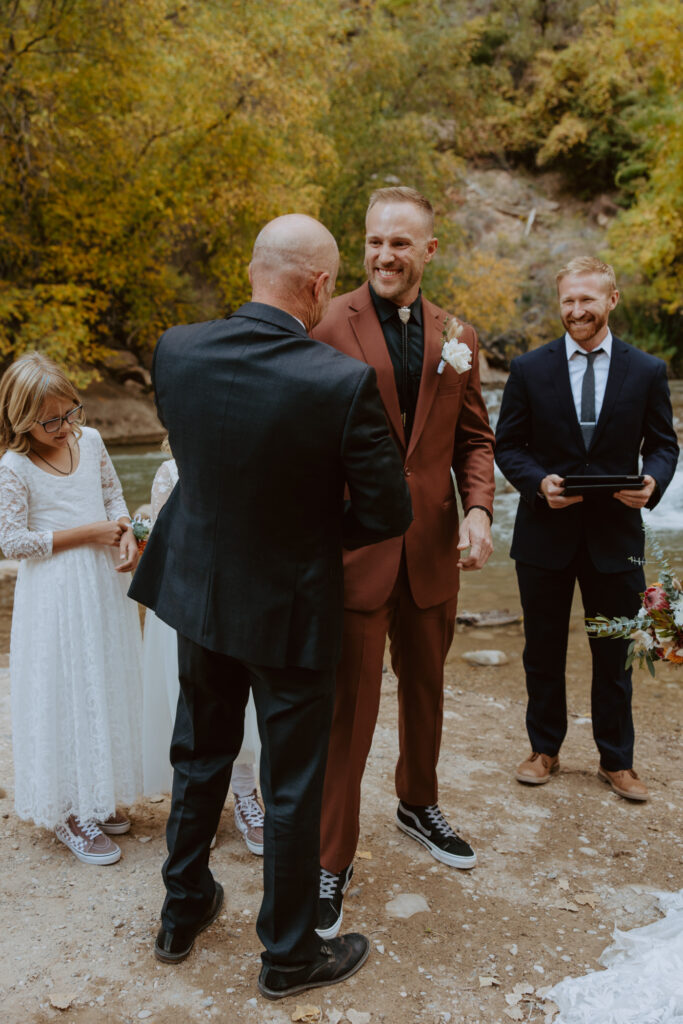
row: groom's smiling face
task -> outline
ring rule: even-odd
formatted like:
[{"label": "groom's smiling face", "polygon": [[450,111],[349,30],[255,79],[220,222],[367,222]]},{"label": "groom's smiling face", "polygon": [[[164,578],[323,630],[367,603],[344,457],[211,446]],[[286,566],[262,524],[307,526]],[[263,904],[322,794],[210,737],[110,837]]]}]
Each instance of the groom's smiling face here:
[{"label": "groom's smiling face", "polygon": [[378,202],[368,211],[366,223],[365,259],[364,264],[368,279],[377,294],[399,306],[410,305],[418,294],[425,266],[433,257],[438,245],[437,239],[431,236],[429,220],[421,209],[409,202]]}]

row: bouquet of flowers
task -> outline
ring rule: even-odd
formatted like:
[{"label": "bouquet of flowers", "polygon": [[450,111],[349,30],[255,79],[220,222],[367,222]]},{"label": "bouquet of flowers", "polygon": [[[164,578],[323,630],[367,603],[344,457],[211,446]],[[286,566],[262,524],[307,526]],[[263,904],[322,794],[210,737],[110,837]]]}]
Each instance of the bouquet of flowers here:
[{"label": "bouquet of flowers", "polygon": [[150,519],[139,515],[135,515],[132,521],[131,526],[134,535],[136,539],[139,553],[143,552],[147,542],[152,525]]},{"label": "bouquet of flowers", "polygon": [[[647,587],[642,596],[642,604],[635,618],[617,617],[611,619],[601,616],[586,620],[586,629],[589,634],[598,637],[625,637],[630,639],[626,668],[630,667],[636,658],[646,665],[651,675],[655,675],[654,662],[662,660],[678,664],[683,663],[683,586],[673,571],[663,551],[646,525],[644,531],[660,567],[658,582]],[[645,564],[640,560],[631,558],[637,564]]]}]

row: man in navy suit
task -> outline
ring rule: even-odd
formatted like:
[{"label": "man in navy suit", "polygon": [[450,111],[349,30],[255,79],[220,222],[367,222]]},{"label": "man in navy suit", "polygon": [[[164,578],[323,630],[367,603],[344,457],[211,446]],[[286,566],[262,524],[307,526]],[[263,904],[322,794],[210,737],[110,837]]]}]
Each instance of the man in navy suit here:
[{"label": "man in navy suit", "polygon": [[[516,564],[525,628],[524,664],[528,691],[527,725],[532,751],[516,772],[518,782],[543,785],[560,769],[558,755],[567,727],[565,670],[570,612],[575,583],[579,583],[586,616],[635,616],[645,584],[642,567],[632,561],[643,556],[644,545],[640,509],[655,507],[675,473],[678,451],[664,362],[613,337],[607,321],[619,298],[613,268],[595,258],[580,256],[557,273],[557,288],[565,336],[514,359],[503,397],[496,437],[496,460],[505,477],[521,492],[510,554]],[[634,733],[631,710],[631,671],[625,668],[628,640],[591,639],[593,735],[600,754],[598,774],[619,795],[631,800],[647,800],[648,790],[633,770]],[[569,475],[631,475],[643,472],[645,487],[597,496],[565,496],[563,479]]]}]

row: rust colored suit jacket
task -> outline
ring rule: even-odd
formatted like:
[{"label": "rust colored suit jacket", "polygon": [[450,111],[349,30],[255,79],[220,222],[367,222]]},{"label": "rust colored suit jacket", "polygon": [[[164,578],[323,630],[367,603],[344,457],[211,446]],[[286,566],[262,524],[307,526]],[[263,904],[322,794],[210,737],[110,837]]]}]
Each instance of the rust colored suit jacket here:
[{"label": "rust colored suit jacket", "polygon": [[494,488],[494,439],[480,387],[477,332],[467,324],[460,339],[472,349],[472,369],[459,374],[448,364],[441,376],[437,372],[441,354],[443,325],[448,313],[423,298],[424,358],[413,430],[407,449],[393,367],[367,283],[356,290],[333,299],[326,316],[313,332],[313,336],[346,354],[375,367],[378,384],[392,436],[402,456],[413,505],[414,519],[404,538],[395,538],[353,551],[344,551],[345,608],[371,612],[386,602],[396,580],[404,546],[407,571],[413,599],[420,608],[429,608],[455,597],[459,587],[458,553],[459,520],[451,473],[453,469],[464,510],[480,505],[492,512]]}]

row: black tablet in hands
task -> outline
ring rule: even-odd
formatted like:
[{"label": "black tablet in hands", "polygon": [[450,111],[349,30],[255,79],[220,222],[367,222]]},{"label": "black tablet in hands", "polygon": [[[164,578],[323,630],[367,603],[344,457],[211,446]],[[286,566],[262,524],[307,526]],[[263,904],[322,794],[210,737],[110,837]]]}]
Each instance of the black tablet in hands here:
[{"label": "black tablet in hands", "polygon": [[644,475],[569,475],[564,478],[564,496],[569,497],[581,495],[599,494],[609,494],[621,490],[641,490],[645,485]]}]

